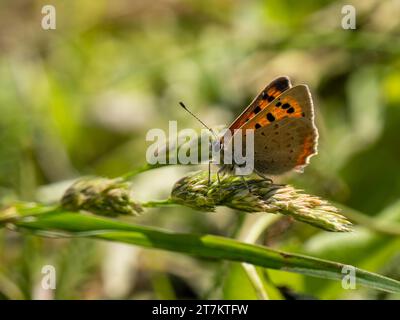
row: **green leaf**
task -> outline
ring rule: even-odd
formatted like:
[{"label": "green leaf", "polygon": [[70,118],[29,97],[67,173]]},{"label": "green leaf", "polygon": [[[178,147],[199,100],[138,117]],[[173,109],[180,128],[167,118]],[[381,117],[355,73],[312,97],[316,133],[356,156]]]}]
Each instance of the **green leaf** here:
[{"label": "green leaf", "polygon": [[[75,212],[68,212],[61,209],[54,209],[46,212],[42,207],[38,206],[38,211],[44,212],[31,217],[24,216],[23,209],[19,207],[22,218],[8,221],[18,228],[30,229],[38,234],[63,237],[72,236],[93,238],[132,244],[155,249],[161,249],[175,252],[179,252],[203,258],[244,262],[267,268],[302,274],[326,279],[339,280],[343,279],[342,269],[345,265],[339,263],[296,254],[292,254],[256,245],[252,245],[228,238],[206,234],[202,235],[170,232],[150,227],[136,225],[111,219],[103,218],[87,214],[82,214]],[[386,277],[356,268],[357,283],[375,289],[391,292],[400,292],[400,282]],[[28,209],[33,213],[32,206]]]},{"label": "green leaf", "polygon": [[[242,266],[238,263],[232,263],[227,271],[227,272],[223,286],[223,295],[224,299],[231,300],[237,300],[241,299],[250,300],[257,300],[257,295],[254,288]],[[237,289],[240,288],[240,290]]]}]

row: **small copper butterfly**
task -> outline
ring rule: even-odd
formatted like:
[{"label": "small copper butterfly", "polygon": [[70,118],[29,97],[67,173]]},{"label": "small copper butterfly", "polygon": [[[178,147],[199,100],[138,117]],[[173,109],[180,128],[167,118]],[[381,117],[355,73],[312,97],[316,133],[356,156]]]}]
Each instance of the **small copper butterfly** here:
[{"label": "small copper butterfly", "polygon": [[[288,77],[279,77],[266,86],[234,122],[228,127],[233,135],[231,139],[235,140],[235,129],[254,129],[254,172],[261,176],[282,174],[293,169],[301,172],[309,162],[310,157],[317,153],[318,131],[314,123],[314,113],[312,97],[307,85],[292,86]],[[221,171],[231,171],[234,165],[222,165]],[[221,144],[230,143],[221,139]],[[238,130],[243,134],[244,130]]]}]

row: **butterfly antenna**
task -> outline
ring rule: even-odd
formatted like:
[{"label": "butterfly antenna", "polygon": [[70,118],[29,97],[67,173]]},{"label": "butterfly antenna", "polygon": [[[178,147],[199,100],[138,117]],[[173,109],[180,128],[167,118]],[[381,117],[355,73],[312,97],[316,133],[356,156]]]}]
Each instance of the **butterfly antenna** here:
[{"label": "butterfly antenna", "polygon": [[179,102],[180,106],[185,110],[197,120],[206,128],[213,134],[216,139],[218,139],[218,138],[215,132],[201,120],[187,108],[183,102]]}]

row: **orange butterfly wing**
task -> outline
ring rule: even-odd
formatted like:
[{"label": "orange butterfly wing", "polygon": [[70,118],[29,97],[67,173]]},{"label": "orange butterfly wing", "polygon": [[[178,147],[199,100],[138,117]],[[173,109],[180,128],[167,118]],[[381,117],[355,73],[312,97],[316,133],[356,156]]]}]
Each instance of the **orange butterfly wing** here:
[{"label": "orange butterfly wing", "polygon": [[278,121],[284,118],[295,118],[304,117],[313,121],[314,117],[311,96],[308,87],[305,85],[299,85],[289,89],[275,99],[270,103],[260,112],[240,127],[242,129],[257,129],[268,125],[276,121]]},{"label": "orange butterfly wing", "polygon": [[[287,90],[271,102],[253,117],[243,124],[239,129],[255,129],[255,139],[266,139],[262,136],[257,134],[257,130],[263,131],[263,128],[276,126],[276,131],[283,132],[282,128],[278,128],[282,119],[293,119],[292,121],[284,120],[285,126],[295,126],[301,124],[305,131],[304,137],[301,142],[300,149],[293,164],[293,168],[301,169],[308,163],[308,159],[317,152],[317,146],[318,132],[314,122],[314,113],[312,100],[310,92],[306,85],[298,85]],[[261,140],[261,145],[266,145],[270,142]],[[292,130],[289,127],[286,131]],[[259,142],[256,140],[255,145]],[[295,121],[296,118],[300,120]]]},{"label": "orange butterfly wing", "polygon": [[234,129],[238,129],[244,125],[248,121],[254,117],[263,110],[276,98],[291,87],[290,81],[288,77],[279,77],[273,81],[262,90],[244,111],[230,126],[229,128],[233,134]]}]

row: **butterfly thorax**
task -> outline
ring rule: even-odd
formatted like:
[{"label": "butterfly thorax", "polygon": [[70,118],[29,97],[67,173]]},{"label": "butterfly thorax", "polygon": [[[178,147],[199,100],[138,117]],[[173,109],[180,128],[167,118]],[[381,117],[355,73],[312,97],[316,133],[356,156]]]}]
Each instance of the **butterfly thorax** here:
[{"label": "butterfly thorax", "polygon": [[[236,162],[235,161],[235,152],[233,144],[231,139],[227,140],[222,137],[219,142],[219,160],[218,164],[220,168],[218,172],[225,174],[230,174],[234,175],[236,171],[236,169],[245,166],[245,164],[240,164]],[[249,160],[254,160],[253,157]],[[245,145],[242,146],[245,147]]]}]

